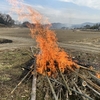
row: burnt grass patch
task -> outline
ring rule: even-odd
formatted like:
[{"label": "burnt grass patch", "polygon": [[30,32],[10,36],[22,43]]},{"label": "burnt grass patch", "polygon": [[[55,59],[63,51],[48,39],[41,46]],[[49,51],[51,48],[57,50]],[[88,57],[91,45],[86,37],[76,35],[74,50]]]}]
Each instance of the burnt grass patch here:
[{"label": "burnt grass patch", "polygon": [[12,40],[0,38],[0,44],[8,43],[12,43],[13,41]]},{"label": "burnt grass patch", "polygon": [[75,62],[80,65],[87,67],[90,67],[91,66],[97,70],[100,71],[100,61],[99,63],[100,59],[100,53],[89,52],[83,51],[77,51],[73,49],[66,49],[65,49],[67,53],[68,51],[69,56],[70,55],[74,62]]}]

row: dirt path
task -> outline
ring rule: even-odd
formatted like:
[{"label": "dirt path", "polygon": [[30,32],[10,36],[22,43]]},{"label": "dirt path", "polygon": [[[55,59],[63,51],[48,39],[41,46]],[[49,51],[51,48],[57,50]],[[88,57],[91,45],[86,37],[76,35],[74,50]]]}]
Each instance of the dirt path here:
[{"label": "dirt path", "polygon": [[[57,43],[59,44],[58,45],[61,47],[68,49],[72,49],[84,51],[98,53],[100,53],[100,38],[99,38],[98,42],[99,44],[96,45],[92,43],[96,40],[97,40],[97,36],[98,37],[100,37],[100,35],[99,33],[80,33],[82,32],[78,33],[79,32],[74,33],[70,31],[67,32],[65,29],[65,33],[63,29],[60,33],[60,29],[57,33],[58,33],[57,37],[59,38],[57,39],[61,41]],[[0,29],[0,38],[9,39],[13,41],[14,42],[10,43],[0,44],[0,50],[11,49],[19,48],[24,47],[28,47],[37,45],[36,44],[35,42],[28,33],[31,32],[26,28],[7,28],[9,29],[2,28],[4,29]],[[82,45],[80,41],[76,42],[74,41],[80,40],[78,39],[85,40],[83,39],[88,37],[90,39],[88,42],[88,38],[86,41],[82,41]],[[91,43],[91,45],[86,44],[88,43]],[[90,40],[94,39],[93,40],[93,41]],[[73,42],[68,42],[71,41]]]},{"label": "dirt path", "polygon": [[19,37],[5,36],[0,36],[0,38],[8,39],[14,41],[11,43],[0,44],[0,50],[11,49],[20,48],[25,47],[29,47],[35,45],[35,41],[32,39],[31,38]]},{"label": "dirt path", "polygon": [[[0,44],[0,50],[11,49],[19,48],[23,47],[27,47],[34,46],[35,45],[35,41],[33,39],[29,38],[22,37],[18,37],[4,36],[0,36],[0,38],[4,38],[9,39],[13,41],[13,43],[10,43]],[[74,43],[67,44],[59,42],[59,44],[58,42],[59,46],[65,48],[78,50],[91,52],[100,53],[100,47],[99,47],[93,46],[95,47],[91,46],[84,45],[78,44],[72,44]]]},{"label": "dirt path", "polygon": [[62,43],[58,43],[61,47],[70,49],[74,49],[80,51],[78,50],[84,51],[96,53],[100,53],[100,47],[93,46],[95,47],[87,45],[73,44],[68,44]]}]

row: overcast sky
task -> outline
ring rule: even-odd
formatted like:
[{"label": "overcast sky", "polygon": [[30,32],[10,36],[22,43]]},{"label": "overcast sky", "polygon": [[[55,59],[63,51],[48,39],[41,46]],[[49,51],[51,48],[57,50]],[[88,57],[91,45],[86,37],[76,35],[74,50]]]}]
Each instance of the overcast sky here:
[{"label": "overcast sky", "polygon": [[[100,0],[24,0],[24,4],[25,3],[31,6],[45,16],[48,17],[50,22],[58,22],[70,24],[78,24],[86,22],[91,22],[95,23],[96,22],[100,22]],[[5,13],[9,13],[11,8],[7,1],[8,0],[0,0],[0,12]],[[16,15],[12,15],[13,18],[17,20]]]}]

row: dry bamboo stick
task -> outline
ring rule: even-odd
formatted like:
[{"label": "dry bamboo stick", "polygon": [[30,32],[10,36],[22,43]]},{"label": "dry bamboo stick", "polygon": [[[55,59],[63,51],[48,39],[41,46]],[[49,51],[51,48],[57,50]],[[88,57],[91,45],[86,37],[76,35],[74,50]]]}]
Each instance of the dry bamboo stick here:
[{"label": "dry bamboo stick", "polygon": [[68,91],[66,91],[66,100],[69,100]]},{"label": "dry bamboo stick", "polygon": [[46,76],[47,80],[50,86],[52,92],[54,96],[55,100],[59,100],[58,99],[55,92],[53,87],[50,81],[50,80],[46,74]]},{"label": "dry bamboo stick", "polygon": [[55,79],[51,78],[49,78],[50,80],[59,84],[63,86],[66,86]]},{"label": "dry bamboo stick", "polygon": [[[93,91],[100,96],[100,93],[94,89],[89,85],[88,85],[86,81],[83,81],[82,83],[85,87],[86,86]],[[84,85],[84,84],[85,84],[86,85]]]},{"label": "dry bamboo stick", "polygon": [[100,73],[100,71],[96,71],[96,70],[84,67],[85,66],[78,65],[80,68],[90,71],[97,73]]},{"label": "dry bamboo stick", "polygon": [[100,93],[94,89],[89,85],[87,83],[87,87],[91,89],[93,91],[100,96]]},{"label": "dry bamboo stick", "polygon": [[[73,81],[72,81],[79,92],[82,94],[82,92],[75,82]],[[85,100],[87,99],[83,96],[82,95],[83,100]]]},{"label": "dry bamboo stick", "polygon": [[[83,96],[89,99],[90,100],[94,100],[92,98],[86,95],[75,90],[71,88],[70,89],[70,90]],[[65,87],[67,87],[62,83],[60,82],[55,79],[55,80],[51,78],[49,79],[51,80]]]},{"label": "dry bamboo stick", "polygon": [[21,84],[31,72],[33,70],[30,70],[24,77],[16,86],[11,92],[10,94],[13,94],[14,92],[18,87],[18,86],[22,85]]},{"label": "dry bamboo stick", "polygon": [[36,58],[33,65],[34,65],[34,73],[32,81],[32,87],[31,96],[31,100],[36,100],[36,82],[37,78],[36,67]]},{"label": "dry bamboo stick", "polygon": [[36,75],[33,76],[32,85],[32,89],[31,96],[31,100],[36,100],[36,79],[37,81]]},{"label": "dry bamboo stick", "polygon": [[100,87],[96,84],[91,81],[92,80],[87,79],[82,75],[74,71],[76,75],[77,75],[88,83],[92,86],[99,91],[100,91]]},{"label": "dry bamboo stick", "polygon": [[33,55],[34,52],[33,51],[33,46],[30,46],[30,49]]},{"label": "dry bamboo stick", "polygon": [[62,73],[58,67],[57,66],[57,70],[61,76],[67,89],[69,93],[69,95],[72,95],[72,92],[70,90],[68,85],[66,81],[67,79],[65,81],[65,79]]},{"label": "dry bamboo stick", "polygon": [[[24,77],[16,86],[7,97],[6,100],[8,100],[9,96],[13,94],[18,87],[18,85],[19,87],[22,83],[31,72],[33,70],[30,70]],[[33,66],[33,65],[32,64],[32,66]]]},{"label": "dry bamboo stick", "polygon": [[99,85],[100,85],[100,78],[99,80],[96,76],[89,72],[89,74],[90,74],[92,79]]},{"label": "dry bamboo stick", "polygon": [[49,100],[49,88],[47,88],[47,91],[45,95],[44,100]]},{"label": "dry bamboo stick", "polygon": [[77,93],[89,99],[90,100],[95,100],[90,97],[86,95],[75,90],[71,88],[69,89],[72,90],[72,91]]},{"label": "dry bamboo stick", "polygon": [[61,95],[62,87],[60,90],[60,95],[59,100],[61,100]]},{"label": "dry bamboo stick", "polygon": [[57,92],[57,96],[58,100],[60,99],[61,100],[60,97],[61,92],[60,94],[61,90],[61,87],[60,90]]},{"label": "dry bamboo stick", "polygon": [[61,71],[60,70],[60,74],[62,78],[67,89],[69,93],[69,95],[72,95],[72,92],[71,92],[67,83]]},{"label": "dry bamboo stick", "polygon": [[[29,54],[30,52],[28,49],[27,52],[28,50],[28,55],[32,58],[34,58],[34,55],[32,54],[33,55]],[[32,52],[33,51],[31,51],[31,52]]]}]

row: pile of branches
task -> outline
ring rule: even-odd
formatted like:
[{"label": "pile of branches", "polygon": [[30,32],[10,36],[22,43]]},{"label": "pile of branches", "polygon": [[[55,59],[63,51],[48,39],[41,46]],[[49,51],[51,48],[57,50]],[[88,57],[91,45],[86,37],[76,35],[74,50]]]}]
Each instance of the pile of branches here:
[{"label": "pile of branches", "polygon": [[15,90],[25,79],[26,78],[31,76],[29,75],[33,76],[32,81],[32,85],[31,100],[100,100],[100,79],[96,77],[97,72],[99,75],[100,73],[100,72],[95,70],[96,69],[90,68],[92,67],[88,68],[80,65],[79,64],[80,68],[73,71],[68,71],[64,73],[62,73],[58,68],[58,76],[54,77],[50,77],[47,75],[40,75],[40,74],[36,72],[36,59],[34,56],[33,64],[29,67],[28,68],[27,74],[25,76],[21,81],[14,89],[11,93],[12,94]]},{"label": "pile of branches", "polygon": [[49,77],[46,75],[44,76],[36,73],[36,67],[35,69],[36,64],[35,61],[37,60],[34,60],[34,63],[32,68],[31,66],[33,75],[32,92],[31,97],[32,99],[30,100],[43,100],[41,99],[46,100],[100,100],[100,79],[96,77],[96,73],[100,74],[100,72],[93,69],[93,67],[91,68],[92,67],[88,68],[80,65],[79,64],[80,68],[75,70],[76,71],[70,71],[63,73],[58,69],[58,76],[51,78],[53,77]]},{"label": "pile of branches", "polygon": [[[81,66],[80,65],[80,69],[78,69],[72,72],[62,73],[60,71],[57,73],[59,73],[57,77],[56,78],[52,78],[47,76],[43,76],[42,79],[44,78],[43,82],[41,83],[43,84],[39,84],[40,79],[41,81],[41,77],[42,76],[38,75],[37,82],[37,93],[39,90],[44,94],[45,94],[43,98],[41,99],[38,98],[37,100],[42,100],[42,99],[46,100],[100,100],[100,79],[99,79],[95,76],[95,72],[96,73],[98,72],[92,69]],[[48,85],[47,83],[48,80]],[[44,89],[44,93],[43,91]],[[42,85],[44,86],[41,86]]]}]

